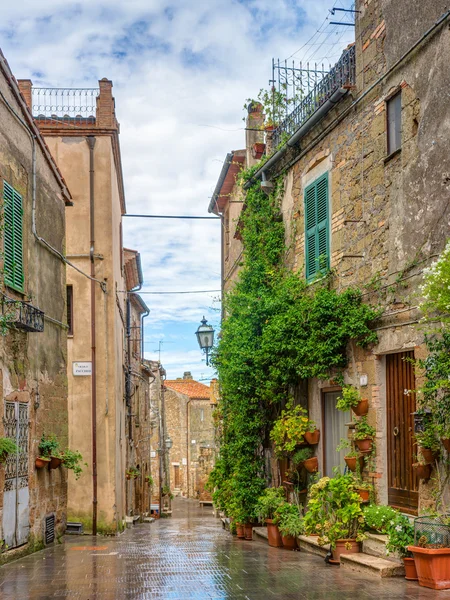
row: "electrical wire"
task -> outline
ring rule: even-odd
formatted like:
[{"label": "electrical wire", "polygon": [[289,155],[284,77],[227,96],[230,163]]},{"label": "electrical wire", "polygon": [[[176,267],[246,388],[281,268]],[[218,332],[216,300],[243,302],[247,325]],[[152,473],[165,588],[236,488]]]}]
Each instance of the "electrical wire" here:
[{"label": "electrical wire", "polygon": [[[216,290],[201,290],[179,291],[139,291],[138,295],[146,294],[149,295],[172,294],[186,294],[209,293],[217,293],[222,291],[218,289]],[[127,294],[129,292],[122,290],[118,292]]]}]

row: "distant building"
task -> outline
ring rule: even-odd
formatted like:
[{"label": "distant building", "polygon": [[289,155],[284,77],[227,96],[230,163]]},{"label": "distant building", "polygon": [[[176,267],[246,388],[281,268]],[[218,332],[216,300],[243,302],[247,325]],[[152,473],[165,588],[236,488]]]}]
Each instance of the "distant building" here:
[{"label": "distant building", "polygon": [[166,390],[164,394],[165,398],[166,428],[173,444],[169,454],[169,468],[171,489],[174,494],[199,499],[209,499],[210,495],[205,489],[205,484],[214,464],[214,429],[212,417],[211,392],[209,387],[192,379],[190,372],[185,372],[182,379],[166,380],[164,384]]}]

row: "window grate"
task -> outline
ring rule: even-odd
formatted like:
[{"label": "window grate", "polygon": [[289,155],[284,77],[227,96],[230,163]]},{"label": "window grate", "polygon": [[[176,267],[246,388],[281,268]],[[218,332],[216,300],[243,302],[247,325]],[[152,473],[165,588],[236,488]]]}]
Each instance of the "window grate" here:
[{"label": "window grate", "polygon": [[45,544],[47,545],[53,543],[55,539],[55,515],[51,515],[45,518]]}]

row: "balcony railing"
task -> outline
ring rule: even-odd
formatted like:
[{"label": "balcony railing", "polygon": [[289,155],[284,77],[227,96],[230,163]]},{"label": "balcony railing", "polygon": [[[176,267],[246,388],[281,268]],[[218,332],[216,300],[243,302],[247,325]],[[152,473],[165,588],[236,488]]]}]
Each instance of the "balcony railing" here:
[{"label": "balcony railing", "polygon": [[84,120],[88,119],[94,121],[96,116],[97,100],[100,92],[99,88],[38,88],[32,87],[32,112],[34,117],[42,119],[69,120]]},{"label": "balcony railing", "polygon": [[1,300],[1,309],[4,320],[3,327],[8,328],[8,325],[12,325],[19,329],[20,329],[30,332],[44,332],[44,312],[28,303],[3,296]]},{"label": "balcony railing", "polygon": [[296,107],[280,124],[273,132],[273,144],[276,148],[286,135],[290,138],[339,88],[349,87],[355,84],[356,75],[355,60],[355,45],[352,45],[344,51],[340,59],[336,64],[314,87],[300,102]]}]

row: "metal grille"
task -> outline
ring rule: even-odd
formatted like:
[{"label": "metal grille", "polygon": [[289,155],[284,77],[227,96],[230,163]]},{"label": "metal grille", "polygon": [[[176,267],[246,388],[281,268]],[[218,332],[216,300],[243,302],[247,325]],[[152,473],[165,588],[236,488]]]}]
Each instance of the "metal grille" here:
[{"label": "metal grille", "polygon": [[95,119],[97,104],[97,98],[99,94],[99,88],[38,88],[32,87],[32,106],[33,116],[40,118],[53,118],[57,120]]},{"label": "metal grille", "polygon": [[3,295],[1,302],[1,309],[2,313],[6,318],[7,322],[13,324],[16,328],[31,332],[44,332],[44,312],[28,303],[22,301],[18,301]]},{"label": "metal grille", "polygon": [[55,536],[55,517],[54,515],[50,515],[45,518],[45,543],[46,545],[54,542]]},{"label": "metal grille", "polygon": [[[429,548],[450,548],[450,526],[444,523],[437,518],[422,516],[424,517],[419,517],[414,520],[414,530],[415,546],[425,546]],[[443,517],[450,523],[450,515]]]},{"label": "metal grille", "polygon": [[[5,437],[9,438],[16,442],[17,432],[17,423],[15,411],[15,402],[5,402],[5,413],[3,418],[4,432]],[[4,490],[7,491],[13,490],[17,471],[17,456],[13,453],[9,454],[5,463],[5,477]]]}]

